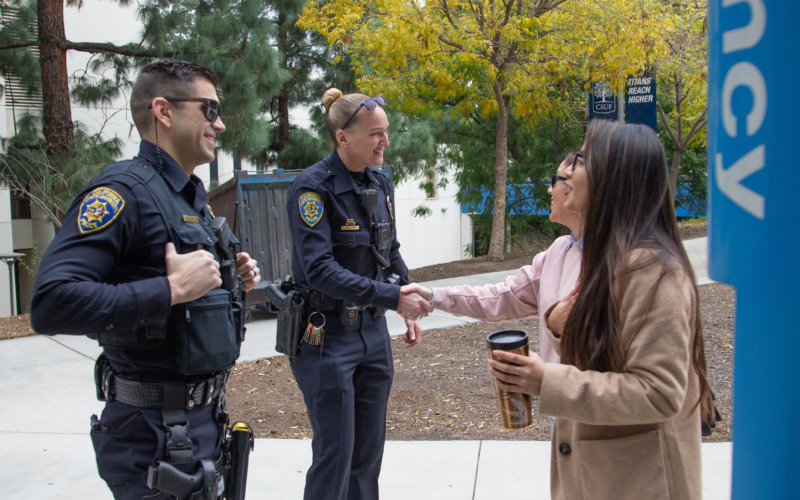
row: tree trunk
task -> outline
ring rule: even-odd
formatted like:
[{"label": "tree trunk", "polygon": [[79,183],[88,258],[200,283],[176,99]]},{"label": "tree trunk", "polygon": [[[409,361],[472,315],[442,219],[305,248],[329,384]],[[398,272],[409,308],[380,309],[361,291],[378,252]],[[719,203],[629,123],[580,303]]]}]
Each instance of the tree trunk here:
[{"label": "tree trunk", "polygon": [[[283,85],[278,99],[278,126],[277,149],[279,153],[288,146],[290,129],[289,112],[289,92],[292,81],[290,80]],[[288,49],[289,30],[291,27],[287,25],[287,17],[285,13],[281,12],[278,16],[277,26],[278,38],[278,47],[283,48],[282,52],[285,54]],[[287,67],[287,70],[292,70]]]},{"label": "tree trunk", "polygon": [[38,0],[38,26],[43,108],[43,129],[48,157],[58,166],[58,157],[66,153],[74,137],[67,73],[66,51],[58,47],[65,39],[65,33],[63,13],[63,0]]},{"label": "tree trunk", "polygon": [[498,106],[498,113],[496,129],[496,151],[495,174],[495,186],[492,225],[489,249],[487,259],[494,261],[502,261],[504,257],[504,247],[506,228],[505,219],[507,175],[507,159],[508,151],[507,144],[508,110],[508,100],[502,93],[499,83],[495,83],[495,93]]},{"label": "tree trunk", "polygon": [[682,157],[683,148],[676,146],[672,162],[669,179],[669,183],[670,193],[674,196],[676,192],[679,172],[681,159]]},{"label": "tree trunk", "polygon": [[281,93],[278,97],[278,113],[279,117],[277,146],[278,152],[282,151],[288,146],[290,129],[289,112],[289,85],[287,82],[282,88]]}]

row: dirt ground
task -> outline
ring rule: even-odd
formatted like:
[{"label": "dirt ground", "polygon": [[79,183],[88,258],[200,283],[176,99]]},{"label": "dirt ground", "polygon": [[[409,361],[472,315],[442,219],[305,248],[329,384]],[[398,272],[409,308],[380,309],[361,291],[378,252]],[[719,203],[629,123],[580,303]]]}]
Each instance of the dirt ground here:
[{"label": "dirt ground", "polygon": [[[530,427],[519,430],[506,430],[501,427],[494,386],[488,371],[485,337],[498,329],[520,329],[528,331],[532,340],[531,348],[538,350],[538,319],[493,324],[479,323],[426,331],[421,344],[412,349],[406,349],[400,337],[392,340],[395,374],[387,416],[387,438],[391,440],[549,440],[549,422],[536,412],[537,403],[534,398],[534,422]],[[297,387],[285,356],[236,365],[228,385],[227,399],[232,418],[249,422],[258,437],[310,439],[312,434],[301,393]],[[703,441],[729,441],[732,404],[732,370],[734,347],[735,294],[731,286],[719,284],[700,286],[700,296],[709,380],[717,398],[717,405],[722,417],[713,434]],[[549,242],[534,237],[518,243],[503,262],[491,262],[482,257],[411,270],[410,277],[416,282],[517,268],[529,263],[535,253],[545,248]],[[32,334],[28,315],[0,319],[0,339]],[[706,235],[705,225],[701,223],[682,224],[682,234],[685,239]]]}]

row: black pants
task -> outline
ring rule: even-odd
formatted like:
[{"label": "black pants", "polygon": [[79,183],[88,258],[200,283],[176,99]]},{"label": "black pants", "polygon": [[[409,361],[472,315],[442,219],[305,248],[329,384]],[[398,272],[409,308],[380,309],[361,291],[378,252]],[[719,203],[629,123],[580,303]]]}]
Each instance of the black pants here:
[{"label": "black pants", "polygon": [[[169,497],[157,491],[149,489],[146,484],[148,468],[155,460],[164,458],[165,444],[165,433],[161,410],[139,408],[115,401],[109,401],[102,412],[100,429],[90,431],[95,452],[99,475],[107,483],[116,500],[165,499]],[[187,410],[188,432],[192,442],[194,460],[210,459],[214,460],[220,457],[222,438],[221,425],[218,421],[220,412],[218,404]]]},{"label": "black pants", "polygon": [[[384,317],[374,318],[370,312],[359,313],[360,328],[333,329],[326,326],[323,352],[320,358],[320,347],[302,343],[300,354],[292,360],[291,367],[304,398],[313,430],[313,462],[307,473],[304,496],[305,500],[375,500],[379,499],[378,482],[385,440],[386,408],[393,375],[393,368],[390,341]],[[328,318],[328,325],[339,323]]]}]

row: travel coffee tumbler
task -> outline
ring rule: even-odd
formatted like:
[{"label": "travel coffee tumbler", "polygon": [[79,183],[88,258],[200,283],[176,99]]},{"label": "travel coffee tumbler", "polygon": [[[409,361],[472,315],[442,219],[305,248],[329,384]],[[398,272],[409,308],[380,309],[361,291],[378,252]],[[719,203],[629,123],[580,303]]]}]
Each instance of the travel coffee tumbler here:
[{"label": "travel coffee tumbler", "polygon": [[[524,428],[532,423],[531,398],[529,394],[509,392],[496,388],[503,426],[510,429]],[[505,330],[491,333],[486,340],[491,354],[491,350],[502,350],[525,356],[529,354],[529,337],[527,332],[519,330]]]}]

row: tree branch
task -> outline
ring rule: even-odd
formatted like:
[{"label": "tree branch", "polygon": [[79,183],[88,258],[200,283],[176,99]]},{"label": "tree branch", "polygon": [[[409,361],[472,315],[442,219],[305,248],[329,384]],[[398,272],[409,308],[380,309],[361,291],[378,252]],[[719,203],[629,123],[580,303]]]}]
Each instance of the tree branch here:
[{"label": "tree branch", "polygon": [[38,47],[38,41],[32,41],[30,42],[22,42],[5,44],[0,46],[0,50],[11,50],[20,48],[33,47]]},{"label": "tree branch", "polygon": [[162,53],[151,49],[147,49],[134,45],[117,46],[113,44],[107,43],[79,42],[72,42],[68,40],[64,40],[58,43],[58,48],[65,50],[74,50],[83,52],[98,53],[112,53],[132,57],[157,57],[174,56],[178,51]]},{"label": "tree branch", "polygon": [[455,22],[451,15],[451,13],[449,7],[447,3],[447,0],[441,0],[440,4],[443,11],[450,25],[454,28],[459,29],[459,27]]},{"label": "tree branch", "polygon": [[701,114],[694,123],[691,129],[686,136],[686,144],[688,145],[694,136],[706,125],[707,121],[707,108],[702,110]]},{"label": "tree branch", "polygon": [[657,103],[657,109],[663,123],[667,131],[673,142],[677,145],[678,143],[676,138],[671,129],[665,113],[661,104],[662,103]]}]

